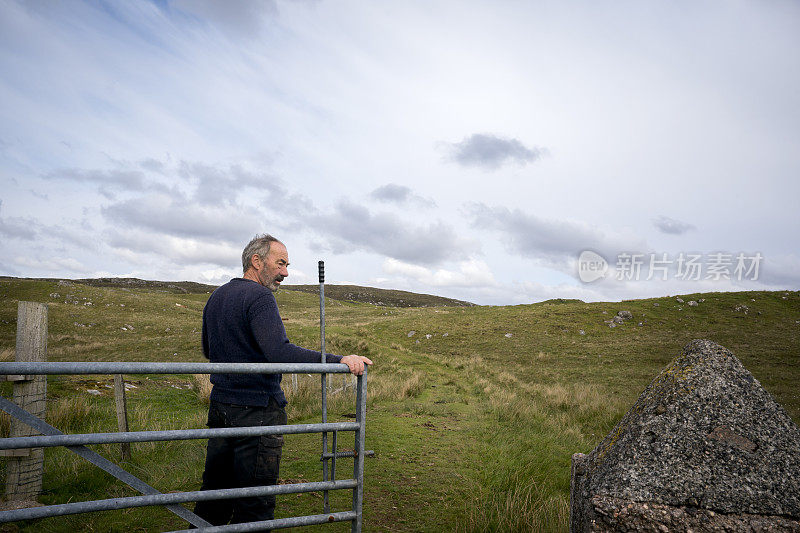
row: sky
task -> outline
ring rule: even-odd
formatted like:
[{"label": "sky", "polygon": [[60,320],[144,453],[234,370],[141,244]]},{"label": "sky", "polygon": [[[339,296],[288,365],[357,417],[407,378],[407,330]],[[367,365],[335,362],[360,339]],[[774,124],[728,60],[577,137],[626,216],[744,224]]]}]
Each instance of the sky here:
[{"label": "sky", "polygon": [[711,291],[800,290],[800,3],[793,1],[530,1],[166,0],[121,2],[0,0],[0,276],[63,278],[130,277],[220,284],[241,274],[241,249],[257,234],[270,233],[287,245],[291,263],[287,283],[316,284],[317,260],[326,261],[326,283],[363,285],[441,295],[487,305],[525,304],[555,298],[609,301]]}]

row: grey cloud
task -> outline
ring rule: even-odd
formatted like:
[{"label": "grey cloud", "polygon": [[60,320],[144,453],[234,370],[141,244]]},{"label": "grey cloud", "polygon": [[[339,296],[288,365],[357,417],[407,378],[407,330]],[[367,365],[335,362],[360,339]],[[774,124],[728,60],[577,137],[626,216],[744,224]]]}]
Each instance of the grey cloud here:
[{"label": "grey cloud", "polygon": [[478,133],[465,138],[459,143],[446,143],[451,160],[465,167],[475,166],[487,170],[495,170],[508,163],[515,163],[519,165],[523,165],[534,162],[547,153],[545,149],[537,147],[528,148],[517,139],[509,139],[486,133]]},{"label": "grey cloud", "polygon": [[411,194],[411,188],[391,183],[382,186],[374,190],[369,194],[373,198],[381,201],[402,203],[408,200],[408,199]]},{"label": "grey cloud", "polygon": [[37,229],[39,225],[29,218],[14,217],[8,218],[0,218],[0,235],[9,238],[32,240],[36,238],[38,233]]},{"label": "grey cloud", "polygon": [[70,168],[53,171],[46,174],[42,178],[53,180],[63,180],[81,183],[97,184],[100,193],[113,200],[115,191],[127,191],[140,192],[146,190],[149,186],[144,173],[140,170],[127,168],[108,170],[87,170]]},{"label": "grey cloud", "polygon": [[179,177],[193,181],[196,187],[193,200],[205,204],[218,205],[222,203],[230,204],[234,203],[238,195],[243,192],[245,188],[251,188],[282,199],[286,196],[286,192],[279,178],[269,175],[250,172],[237,165],[233,165],[225,169],[200,163],[181,161],[177,170]]},{"label": "grey cloud", "polygon": [[470,244],[459,238],[452,228],[441,222],[432,223],[426,226],[411,226],[392,214],[382,213],[373,214],[366,208],[348,201],[342,201],[337,204],[333,213],[328,215],[319,215],[313,219],[318,233],[326,235],[331,239],[327,244],[330,249],[336,253],[343,253],[357,249],[365,250],[411,263],[431,265],[447,260],[465,259],[468,255]]},{"label": "grey cloud", "polygon": [[161,173],[165,170],[165,166],[162,162],[152,158],[147,158],[139,161],[139,166],[143,169],[152,172]]},{"label": "grey cloud", "polygon": [[[65,245],[70,244],[76,245],[84,250],[97,249],[97,240],[91,236],[93,230],[85,219],[83,221],[63,220],[59,225],[45,225],[30,217],[0,217],[0,235],[9,238],[20,239],[40,243],[45,241],[49,242],[48,249],[66,251]],[[2,201],[0,201],[0,211],[2,208]]]},{"label": "grey cloud", "polygon": [[[14,217],[0,217],[0,234],[7,238],[32,240],[36,238],[41,225],[32,218]],[[2,200],[0,200],[0,213],[2,210]]]},{"label": "grey cloud", "polygon": [[[89,184],[104,184],[125,192],[125,196],[120,199],[107,195],[112,201],[99,209],[110,230],[139,231],[138,240],[129,242],[120,236],[115,237],[116,248],[125,248],[129,243],[134,251],[160,249],[160,242],[174,237],[183,239],[186,247],[191,240],[212,243],[234,243],[238,246],[267,226],[272,232],[303,224],[302,218],[317,213],[313,203],[303,196],[286,190],[280,179],[267,173],[250,171],[237,165],[222,167],[193,162],[182,161],[177,164],[153,159],[145,159],[137,162],[113,161],[117,168],[111,171],[70,169],[50,174],[50,179],[66,179]],[[79,232],[63,232],[57,236],[74,243],[79,237]],[[244,196],[256,201],[243,202]]]},{"label": "grey cloud", "polygon": [[95,230],[85,218],[83,221],[66,220],[57,226],[49,226],[41,233],[46,233],[48,237],[54,238],[61,244],[71,244],[79,246],[82,250],[95,250],[99,247],[95,234]]},{"label": "grey cloud", "polygon": [[370,193],[370,197],[381,202],[401,204],[405,204],[411,202],[427,207],[435,207],[435,203],[433,200],[424,198],[414,193],[409,187],[400,185],[393,183],[389,183],[374,190]]},{"label": "grey cloud", "polygon": [[517,210],[510,210],[504,207],[490,207],[480,203],[467,205],[467,213],[474,227],[496,231],[510,250],[523,256],[541,260],[563,268],[570,268],[571,263],[583,250],[593,250],[609,259],[624,251],[647,252],[647,245],[642,239],[634,235],[614,234],[610,235],[589,224],[560,220],[548,220]]},{"label": "grey cloud", "polygon": [[261,228],[265,219],[252,210],[232,208],[202,206],[176,200],[165,195],[149,195],[124,201],[102,208],[101,212],[106,219],[121,226],[146,229],[155,232],[173,236],[240,241],[247,238],[254,228]]},{"label": "grey cloud", "polygon": [[[106,233],[106,242],[113,248],[130,251],[139,254],[156,254],[173,262],[180,265],[193,264],[211,264],[229,267],[236,264],[240,259],[241,251],[233,246],[218,242],[194,241],[192,246],[174,246],[170,240],[154,234],[140,231],[122,231],[112,230]],[[241,247],[243,243],[236,243]]]},{"label": "grey cloud", "polygon": [[667,234],[680,235],[692,230],[697,229],[693,225],[686,223],[662,215],[653,220],[653,225],[660,231]]}]

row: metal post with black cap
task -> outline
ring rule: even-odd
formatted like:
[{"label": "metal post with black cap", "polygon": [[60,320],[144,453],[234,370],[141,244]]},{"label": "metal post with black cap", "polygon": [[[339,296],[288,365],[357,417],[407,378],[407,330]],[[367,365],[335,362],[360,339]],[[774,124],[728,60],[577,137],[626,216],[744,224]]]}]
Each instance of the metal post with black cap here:
[{"label": "metal post with black cap", "polygon": [[[324,261],[320,260],[318,263],[319,283],[320,319],[320,339],[321,363],[326,363],[325,330],[325,307],[324,284]],[[323,482],[328,481],[328,455],[327,432],[322,432],[322,444]],[[327,423],[327,374],[321,373],[322,411],[322,423]],[[328,491],[323,491],[323,513],[329,513],[329,504]]]}]

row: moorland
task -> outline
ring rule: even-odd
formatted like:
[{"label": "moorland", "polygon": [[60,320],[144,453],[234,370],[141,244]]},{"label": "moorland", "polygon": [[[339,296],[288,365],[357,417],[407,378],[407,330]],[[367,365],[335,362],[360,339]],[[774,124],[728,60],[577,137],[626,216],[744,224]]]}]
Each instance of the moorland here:
[{"label": "moorland", "polygon": [[[729,348],[796,421],[800,422],[800,291],[683,294],[631,301],[586,303],[575,300],[555,300],[516,306],[480,306],[435,297],[358,287],[326,288],[326,336],[328,352],[362,354],[376,361],[368,376],[367,447],[376,453],[366,460],[364,531],[567,531],[570,460],[572,453],[590,451],[608,433],[654,377],[691,339],[706,338]],[[0,360],[13,360],[18,300],[48,303],[48,358],[52,361],[202,361],[200,334],[202,308],[213,286],[137,281],[47,280],[0,278]],[[127,375],[130,430],[199,428],[205,425],[208,389],[207,375]],[[68,433],[117,431],[111,376],[51,376],[48,380],[48,422]],[[131,459],[120,464],[162,492],[198,490],[205,452],[205,441],[133,444]],[[135,495],[134,491],[64,449],[46,449],[43,504]],[[162,531],[185,528],[187,524],[162,508],[142,508],[47,519],[4,526],[3,531]],[[319,303],[313,287],[286,287],[276,294],[289,337],[295,344],[319,348]],[[280,476],[285,483],[321,480],[320,435],[286,435]],[[285,375],[290,424],[320,421],[319,376],[299,375],[297,389]],[[321,513],[322,495],[309,493],[279,497],[277,517]],[[352,388],[344,388],[329,398],[329,421],[348,420],[355,410]],[[101,445],[93,449],[119,463],[119,445]],[[350,494],[333,493],[333,510],[349,509]],[[609,322],[622,310],[633,316],[612,328]],[[349,531],[348,524],[330,524],[324,530]],[[8,416],[0,418],[1,435],[8,434]],[[329,381],[347,386],[346,377],[334,376]],[[0,391],[8,398],[12,385],[3,382]]]}]

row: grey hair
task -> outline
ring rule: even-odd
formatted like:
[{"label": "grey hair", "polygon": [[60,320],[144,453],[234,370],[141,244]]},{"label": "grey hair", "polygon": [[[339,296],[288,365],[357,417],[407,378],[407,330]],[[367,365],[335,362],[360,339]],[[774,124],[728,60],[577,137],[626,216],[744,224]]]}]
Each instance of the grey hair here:
[{"label": "grey hair", "polygon": [[243,274],[247,272],[251,265],[251,260],[254,255],[264,258],[268,255],[272,241],[278,243],[282,242],[267,233],[262,235],[256,235],[247,245],[244,249],[242,255]]}]

